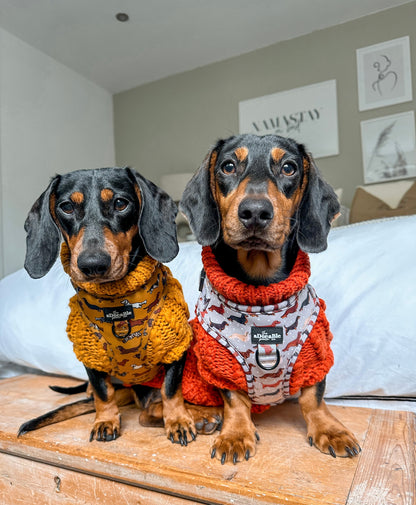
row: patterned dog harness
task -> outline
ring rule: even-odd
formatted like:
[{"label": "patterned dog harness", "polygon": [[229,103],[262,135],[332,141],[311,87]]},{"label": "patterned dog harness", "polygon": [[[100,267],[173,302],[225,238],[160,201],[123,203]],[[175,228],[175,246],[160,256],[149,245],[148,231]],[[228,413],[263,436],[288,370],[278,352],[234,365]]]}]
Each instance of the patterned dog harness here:
[{"label": "patterned dog harness", "polygon": [[196,307],[196,316],[203,329],[230,351],[240,364],[246,375],[248,393],[253,403],[271,405],[283,402],[289,395],[289,382],[294,363],[317,318],[319,311],[319,302],[313,289],[309,284],[285,301],[274,305],[260,306],[240,305],[228,300],[214,289],[206,276]]},{"label": "patterned dog harness", "polygon": [[[67,324],[67,335],[73,343],[75,355],[84,365],[95,370],[105,372],[129,384],[140,384],[151,381],[161,369],[163,364],[168,364],[180,359],[188,348],[192,338],[192,332],[188,322],[189,314],[180,283],[173,278],[169,268],[146,255],[133,272],[120,280],[99,284],[87,282],[74,285],[76,293],[70,300],[70,313]],[[64,242],[61,252],[62,261],[65,271],[69,271],[69,250]]]},{"label": "patterned dog harness", "polygon": [[195,337],[187,354],[182,384],[184,398],[189,402],[200,405],[221,405],[223,401],[219,393],[222,389],[246,391],[252,399],[252,412],[262,412],[270,405],[280,403],[286,398],[295,394],[302,388],[311,386],[323,380],[333,364],[333,354],[330,348],[332,337],[326,317],[324,301],[318,298],[313,288],[309,285],[310,267],[309,256],[300,250],[288,278],[278,283],[262,286],[249,285],[227,275],[219,265],[210,247],[203,247],[202,260],[206,275],[196,307],[196,316],[190,323]]}]

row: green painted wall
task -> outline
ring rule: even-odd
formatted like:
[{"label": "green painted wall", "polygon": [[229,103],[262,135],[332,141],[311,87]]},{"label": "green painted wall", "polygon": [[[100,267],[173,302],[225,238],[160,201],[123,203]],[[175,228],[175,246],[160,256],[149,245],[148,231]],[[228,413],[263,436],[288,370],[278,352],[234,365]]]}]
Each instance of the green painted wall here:
[{"label": "green painted wall", "polygon": [[340,155],[319,159],[318,164],[328,181],[336,187],[344,188],[343,203],[350,205],[356,185],[363,184],[360,129],[360,121],[415,109],[415,101],[359,113],[356,68],[356,49],[407,35],[411,38],[412,70],[416,70],[416,1],[408,4],[314,33],[270,46],[266,48],[141,86],[114,96],[115,143],[117,165],[131,165],[158,184],[162,174],[195,171],[211,145],[218,138],[238,133],[238,101],[331,79],[337,79],[339,134]]}]

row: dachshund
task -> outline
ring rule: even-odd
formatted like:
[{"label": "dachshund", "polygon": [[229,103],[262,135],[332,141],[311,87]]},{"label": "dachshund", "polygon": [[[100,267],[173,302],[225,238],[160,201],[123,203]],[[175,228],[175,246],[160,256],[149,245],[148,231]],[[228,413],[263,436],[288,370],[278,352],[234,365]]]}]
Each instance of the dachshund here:
[{"label": "dachshund", "polygon": [[[223,463],[247,460],[255,454],[259,436],[250,416],[252,411],[258,412],[300,391],[299,404],[307,426],[307,437],[310,445],[334,457],[355,457],[361,450],[355,436],[332,415],[324,401],[325,377],[333,362],[333,354],[328,345],[332,338],[324,312],[325,306],[307,282],[310,274],[308,253],[317,253],[326,249],[331,222],[338,216],[340,207],[332,187],[323,180],[313,159],[304,146],[291,139],[275,135],[260,136],[245,134],[219,140],[212,148],[199,169],[186,186],[179,208],[184,213],[197,240],[202,246],[203,276],[210,281],[200,294],[205,304],[192,322],[195,343],[189,352],[182,382],[185,400],[199,403],[200,397],[191,394],[197,387],[192,378],[196,372],[200,374],[207,406],[223,403],[223,422],[220,433],[212,444],[211,455]],[[237,329],[218,330],[219,323],[224,320],[237,322],[236,304],[240,304],[244,315]],[[217,305],[223,301],[227,312],[219,320],[218,310],[210,311],[210,303]],[[287,351],[289,371],[278,367]],[[275,304],[280,314],[271,315],[267,304]],[[268,312],[266,324],[257,321],[263,311]],[[188,374],[187,365],[192,361],[198,364]],[[212,399],[206,400],[208,387],[212,387]],[[256,378],[251,374],[253,367],[258,369]],[[249,348],[240,347],[247,340]],[[192,350],[195,359],[188,360]]]},{"label": "dachshund", "polygon": [[[178,210],[172,199],[154,184],[130,168],[110,168],[80,170],[54,177],[47,188],[34,204],[26,219],[27,245],[25,267],[30,276],[36,279],[45,275],[51,268],[58,256],[62,236],[63,240],[61,255],[64,268],[76,290],[67,327],[68,334],[78,351],[77,356],[85,366],[95,406],[96,416],[89,440],[112,441],[120,435],[120,415],[117,403],[125,404],[129,395],[121,392],[112,382],[112,375],[121,381],[130,383],[136,401],[146,403],[155,391],[149,384],[159,378],[163,409],[163,421],[168,438],[173,442],[185,445],[195,439],[196,429],[192,415],[185,408],[181,388],[181,379],[186,351],[192,336],[188,321],[189,314],[180,285],[162,263],[172,260],[178,253],[175,219]],[[19,434],[93,410],[87,399],[76,404],[65,406],[22,425]],[[155,361],[155,343],[149,338],[166,311],[170,318],[168,327],[162,320],[163,327],[170,328],[169,339],[173,334],[180,345],[175,349],[175,341],[163,341],[159,351],[160,362]],[[139,302],[132,298],[132,292],[118,292],[118,303],[109,298],[110,308],[101,307],[106,292],[114,293],[126,286],[133,288],[133,280],[138,286],[138,293],[146,292]],[[69,332],[71,326],[88,335],[80,343]],[[153,272],[147,286],[138,273],[143,272]],[[104,326],[108,329],[115,348],[106,354],[106,349],[111,347],[106,335]],[[152,346],[153,362],[149,364],[139,359],[144,355],[149,358]],[[89,354],[91,349],[98,353],[95,362]],[[72,393],[64,388],[54,388],[58,391]],[[177,314],[178,321],[170,321]],[[122,370],[127,366],[128,373]]]}]

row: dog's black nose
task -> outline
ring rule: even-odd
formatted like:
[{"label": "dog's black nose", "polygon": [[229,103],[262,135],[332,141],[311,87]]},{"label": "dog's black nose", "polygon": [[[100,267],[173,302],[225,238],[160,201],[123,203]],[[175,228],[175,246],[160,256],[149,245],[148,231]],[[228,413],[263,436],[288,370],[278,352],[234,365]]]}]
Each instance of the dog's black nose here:
[{"label": "dog's black nose", "polygon": [[79,270],[87,277],[94,277],[103,276],[107,272],[111,265],[111,259],[110,255],[104,252],[99,252],[92,254],[88,252],[84,252],[79,255],[77,262]]},{"label": "dog's black nose", "polygon": [[272,219],[274,214],[272,205],[270,201],[266,199],[245,198],[240,204],[238,210],[238,216],[241,223],[247,228],[258,228],[262,229],[266,228]]}]

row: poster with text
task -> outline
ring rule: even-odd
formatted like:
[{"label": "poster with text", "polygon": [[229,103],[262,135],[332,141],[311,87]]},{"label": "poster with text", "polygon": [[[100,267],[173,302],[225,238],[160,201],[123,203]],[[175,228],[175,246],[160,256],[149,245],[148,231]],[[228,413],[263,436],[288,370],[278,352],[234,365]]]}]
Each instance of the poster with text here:
[{"label": "poster with text", "polygon": [[335,79],[311,85],[280,92],[239,102],[239,125],[240,133],[252,133],[260,135],[275,134],[285,137],[290,137],[305,145],[307,150],[316,158],[330,156],[339,154],[337,103],[336,86]]}]

